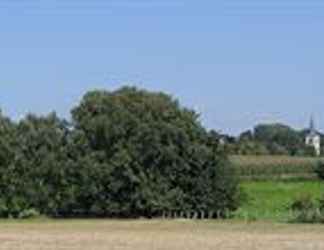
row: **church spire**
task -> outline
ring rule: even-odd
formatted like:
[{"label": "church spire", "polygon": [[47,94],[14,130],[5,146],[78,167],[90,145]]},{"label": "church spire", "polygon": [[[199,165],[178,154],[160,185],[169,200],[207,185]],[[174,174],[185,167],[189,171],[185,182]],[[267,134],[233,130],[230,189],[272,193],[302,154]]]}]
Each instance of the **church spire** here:
[{"label": "church spire", "polygon": [[315,123],[314,118],[314,117],[312,114],[310,121],[310,132],[312,133],[316,133]]},{"label": "church spire", "polygon": [[310,121],[310,126],[309,128],[310,130],[308,135],[306,135],[306,145],[314,148],[315,150],[316,155],[319,156],[321,155],[321,138],[319,133],[317,132],[315,126],[314,117],[312,114]]}]

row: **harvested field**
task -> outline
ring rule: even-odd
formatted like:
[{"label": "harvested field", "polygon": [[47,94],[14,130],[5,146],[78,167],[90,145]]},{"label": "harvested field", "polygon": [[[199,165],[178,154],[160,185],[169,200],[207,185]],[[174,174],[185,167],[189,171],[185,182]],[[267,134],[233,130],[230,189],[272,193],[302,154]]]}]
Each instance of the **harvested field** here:
[{"label": "harvested field", "polygon": [[264,223],[248,223],[228,221],[224,222],[208,221],[189,221],[181,220],[173,221],[143,220],[138,221],[78,220],[74,221],[69,220],[65,221],[0,222],[0,250],[57,250],[61,249],[78,250],[101,250],[105,249],[114,250],[199,250],[234,249],[251,250],[255,249],[270,250],[303,250],[307,249],[318,250],[324,249],[324,226],[318,225],[295,225]]}]

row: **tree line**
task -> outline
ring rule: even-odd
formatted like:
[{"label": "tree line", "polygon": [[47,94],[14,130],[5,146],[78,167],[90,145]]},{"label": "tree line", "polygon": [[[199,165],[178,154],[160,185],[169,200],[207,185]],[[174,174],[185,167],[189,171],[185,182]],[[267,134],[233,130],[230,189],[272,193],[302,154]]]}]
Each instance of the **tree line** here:
[{"label": "tree line", "polygon": [[240,198],[238,180],[234,169],[228,161],[225,151],[211,133],[205,129],[199,121],[199,117],[194,111],[182,106],[176,99],[164,93],[147,91],[131,87],[124,87],[115,91],[96,90],[88,92],[77,106],[73,108],[71,121],[63,120],[54,113],[42,116],[31,114],[16,122],[0,113],[0,217],[26,217],[33,214],[39,214],[55,217],[68,217],[72,216],[134,218],[142,216],[149,217],[159,216],[166,211],[216,211],[219,216],[237,208]]},{"label": "tree line", "polygon": [[[310,132],[308,129],[302,130],[296,130],[286,125],[277,123],[278,124],[258,124],[253,130],[249,130],[242,133],[237,137],[235,137],[228,135],[223,135],[214,131],[210,134],[216,139],[224,141],[224,147],[228,154],[237,155],[278,155],[301,156],[315,156],[316,154],[314,148],[305,144],[306,135]],[[324,137],[321,133],[321,144],[324,145]]]}]

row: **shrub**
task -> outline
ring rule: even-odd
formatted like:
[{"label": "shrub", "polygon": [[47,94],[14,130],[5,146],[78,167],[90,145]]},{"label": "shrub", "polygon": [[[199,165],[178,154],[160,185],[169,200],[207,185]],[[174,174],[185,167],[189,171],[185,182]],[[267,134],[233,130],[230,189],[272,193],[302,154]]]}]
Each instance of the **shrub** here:
[{"label": "shrub", "polygon": [[316,173],[321,180],[324,180],[324,161],[322,161],[318,162],[318,163],[315,170]]},{"label": "shrub", "polygon": [[26,209],[28,210],[24,210],[19,213],[18,218],[21,219],[27,219],[36,218],[40,216],[40,213],[35,209]]},{"label": "shrub", "polygon": [[291,205],[290,207],[294,215],[293,222],[302,223],[317,223],[324,222],[324,218],[318,205],[318,202],[315,201],[310,194],[303,194],[298,197],[295,200]]},{"label": "shrub", "polygon": [[294,211],[307,211],[316,209],[316,205],[314,200],[312,198],[310,194],[303,194],[301,195],[295,199],[291,205],[291,209]]},{"label": "shrub", "polygon": [[319,200],[319,207],[320,211],[324,214],[324,196],[320,199]]}]

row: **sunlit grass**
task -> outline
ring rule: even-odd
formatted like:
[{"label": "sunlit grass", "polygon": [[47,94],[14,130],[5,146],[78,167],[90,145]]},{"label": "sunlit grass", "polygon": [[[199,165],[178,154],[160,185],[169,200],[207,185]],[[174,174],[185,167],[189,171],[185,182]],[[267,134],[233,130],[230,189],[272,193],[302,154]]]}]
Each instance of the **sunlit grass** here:
[{"label": "sunlit grass", "polygon": [[294,199],[295,199],[302,194],[310,194],[315,199],[321,198],[324,194],[324,182],[316,181],[285,182],[266,181],[258,181],[254,182],[246,182],[242,183],[242,187],[247,195],[247,200],[242,205],[236,214],[237,218],[247,219],[280,221],[283,222],[288,220],[291,215],[289,207]]}]

